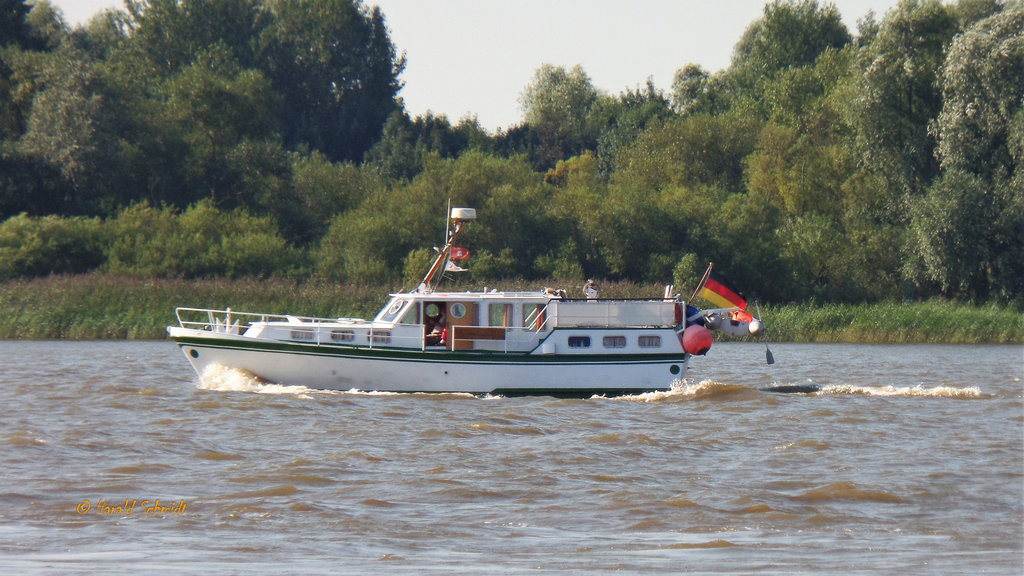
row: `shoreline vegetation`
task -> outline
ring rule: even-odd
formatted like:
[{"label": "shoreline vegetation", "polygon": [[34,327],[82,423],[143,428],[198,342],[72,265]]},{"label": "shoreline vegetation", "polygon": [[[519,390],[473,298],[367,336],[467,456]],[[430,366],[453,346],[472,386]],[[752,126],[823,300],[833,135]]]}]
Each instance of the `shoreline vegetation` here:
[{"label": "shoreline vegetation", "polygon": [[[90,273],[0,282],[0,339],[137,340],[166,340],[165,327],[175,323],[174,307],[229,308],[241,312],[259,312],[324,317],[373,317],[384,303],[385,295],[404,287],[345,285],[319,280],[300,282],[282,279],[206,279],[198,280],[124,278]],[[761,310],[768,328],[767,342],[832,343],[901,343],[1024,344],[1024,312],[1016,305],[983,304],[973,305],[936,299],[910,303],[892,301],[872,304],[808,304],[762,305]],[[619,282],[602,284],[601,297],[648,297],[662,294],[663,286]],[[580,289],[566,282],[513,280],[494,283],[505,289],[539,289],[547,285],[568,288],[571,296]],[[476,285],[452,284],[450,290],[480,289]]]}]

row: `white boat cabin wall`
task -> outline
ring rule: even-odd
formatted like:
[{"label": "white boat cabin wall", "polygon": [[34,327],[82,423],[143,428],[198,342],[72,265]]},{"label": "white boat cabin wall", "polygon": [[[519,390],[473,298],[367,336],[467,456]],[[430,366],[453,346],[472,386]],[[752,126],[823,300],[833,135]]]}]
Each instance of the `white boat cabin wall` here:
[{"label": "white boat cabin wall", "polygon": [[[573,301],[554,298],[550,292],[526,292],[514,293],[492,291],[462,293],[394,294],[372,322],[343,318],[335,320],[289,316],[278,317],[231,312],[227,317],[213,316],[213,327],[228,327],[246,337],[343,346],[402,348],[439,351],[531,352],[542,342],[541,354],[581,354],[612,351],[619,353],[663,352],[662,347],[674,345],[662,340],[675,334],[662,332],[677,325],[681,307],[677,302],[598,300]],[[239,329],[240,318],[252,317],[252,323],[243,330]],[[560,329],[554,337],[549,338],[556,327]]]}]

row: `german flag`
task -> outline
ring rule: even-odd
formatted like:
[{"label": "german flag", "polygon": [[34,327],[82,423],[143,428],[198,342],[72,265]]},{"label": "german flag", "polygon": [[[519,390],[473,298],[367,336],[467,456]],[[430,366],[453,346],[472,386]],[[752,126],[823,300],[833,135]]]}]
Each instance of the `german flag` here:
[{"label": "german flag", "polygon": [[747,305],[746,300],[735,287],[712,269],[708,272],[706,280],[698,295],[722,308],[735,307],[745,309]]}]

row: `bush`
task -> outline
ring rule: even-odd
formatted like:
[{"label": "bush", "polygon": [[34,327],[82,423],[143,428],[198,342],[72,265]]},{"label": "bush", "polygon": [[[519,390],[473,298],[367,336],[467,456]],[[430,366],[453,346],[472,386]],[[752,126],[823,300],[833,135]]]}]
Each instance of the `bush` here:
[{"label": "bush", "polygon": [[103,261],[104,232],[102,223],[98,218],[64,217],[54,216],[32,217],[23,213],[9,219],[0,225],[0,279],[46,276],[52,274],[71,274],[88,272],[100,266]]},{"label": "bush", "polygon": [[288,245],[269,218],[254,217],[243,209],[223,213],[208,200],[202,200],[179,215],[173,208],[154,208],[144,203],[124,209],[111,224],[115,238],[108,253],[106,271],[112,274],[135,277],[170,277],[197,278],[201,277],[288,276],[303,268],[304,261],[301,252]]}]

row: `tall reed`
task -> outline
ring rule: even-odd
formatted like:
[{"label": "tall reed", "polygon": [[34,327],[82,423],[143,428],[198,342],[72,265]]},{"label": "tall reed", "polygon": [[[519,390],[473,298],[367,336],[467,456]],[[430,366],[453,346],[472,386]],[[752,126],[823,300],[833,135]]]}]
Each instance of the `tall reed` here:
[{"label": "tall reed", "polygon": [[327,317],[348,316],[372,316],[383,303],[386,296],[375,287],[353,286],[314,282],[299,283],[287,280],[174,280],[166,279],[148,280],[97,275],[59,276],[0,283],[0,339],[161,339],[166,336],[165,327],[176,322],[174,308],[180,306],[207,308],[231,308],[238,311],[251,311]]},{"label": "tall reed", "polygon": [[[256,312],[328,317],[372,317],[385,302],[388,293],[401,287],[346,285],[317,280],[298,282],[284,279],[200,280],[160,279],[149,280],[92,274],[76,276],[57,276],[0,283],[0,339],[165,339],[165,327],[175,323],[174,307],[219,308],[230,307],[237,312]],[[973,305],[934,300],[914,303],[890,302],[875,304],[797,304],[761,307],[771,341],[799,342],[914,343],[1024,344],[1024,312],[1018,307],[993,304]],[[601,297],[661,297],[663,287],[620,282],[601,284]],[[565,282],[512,280],[493,284],[506,289],[538,289],[545,286],[563,287]],[[461,282],[451,290],[481,289]],[[580,297],[579,286],[566,286],[571,296]]]},{"label": "tall reed", "polygon": [[822,305],[796,304],[779,307],[766,307],[764,315],[772,339],[795,342],[895,343],[920,343],[1017,344],[1024,343],[1024,314],[1016,306],[1002,306],[992,303],[979,306],[938,300],[913,303],[889,302],[873,304],[828,304]]}]

